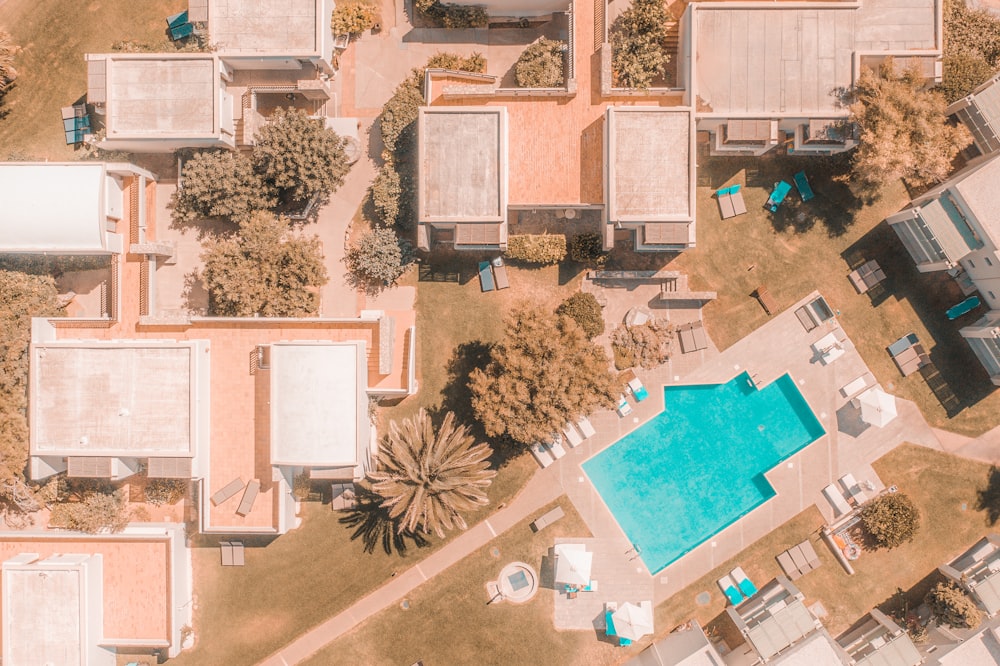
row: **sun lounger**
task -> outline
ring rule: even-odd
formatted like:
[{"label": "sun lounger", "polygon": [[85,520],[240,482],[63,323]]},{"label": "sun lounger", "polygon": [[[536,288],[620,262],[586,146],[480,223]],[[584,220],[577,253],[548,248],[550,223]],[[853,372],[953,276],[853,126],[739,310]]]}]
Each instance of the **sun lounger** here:
[{"label": "sun lounger", "polygon": [[812,570],[811,569],[808,560],[798,545],[788,550],[794,564],[802,573],[806,573]]},{"label": "sun lounger", "polygon": [[588,585],[580,589],[580,591],[585,592],[597,592],[599,588],[598,584],[598,580],[592,579],[588,584]]},{"label": "sun lounger", "polygon": [[571,447],[575,447],[582,443],[583,439],[571,423],[566,422],[562,429],[562,433],[564,434],[566,443]]},{"label": "sun lounger", "polygon": [[812,544],[809,540],[805,540],[798,546],[808,562],[811,570],[819,567],[821,563]]},{"label": "sun lounger", "polygon": [[791,189],[791,185],[782,180],[775,184],[773,189],[764,207],[774,214],[777,211],[781,204],[787,196]]},{"label": "sun lounger", "polygon": [[768,315],[774,315],[779,309],[776,302],[765,286],[760,286],[755,290],[754,295],[760,303],[763,308]]},{"label": "sun lounger", "polygon": [[242,478],[236,478],[214,494],[210,498],[213,505],[219,505],[232,497],[245,487]]},{"label": "sun lounger", "polygon": [[637,402],[640,402],[644,400],[648,397],[648,391],[637,377],[634,377],[628,381],[627,385]]},{"label": "sun lounger", "polygon": [[221,566],[233,566],[234,562],[233,547],[233,543],[226,541],[220,542],[221,560]]},{"label": "sun lounger", "polygon": [[749,598],[756,594],[758,590],[742,569],[741,567],[735,567],[730,573],[731,578],[735,581],[741,593],[748,598]]},{"label": "sun lounger", "polygon": [[730,218],[736,215],[731,193],[728,187],[717,191],[716,194],[720,210],[720,215],[723,220]]},{"label": "sun lounger", "polygon": [[478,263],[478,270],[481,287],[481,292],[489,292],[495,290],[495,285],[491,267],[491,263],[487,261],[483,261]]},{"label": "sun lounger", "polygon": [[851,473],[848,473],[839,479],[839,482],[843,488],[848,498],[858,503],[861,503],[868,499],[866,495]]},{"label": "sun lounger", "polygon": [[632,410],[631,406],[624,395],[620,395],[619,402],[617,408],[617,412],[621,418],[631,414]]},{"label": "sun lounger", "polygon": [[779,554],[776,559],[785,575],[791,580],[795,580],[802,576],[803,572],[795,565],[788,550],[786,550]]},{"label": "sun lounger", "polygon": [[803,202],[806,202],[810,200],[815,196],[808,181],[807,177],[804,171],[801,171],[793,175],[794,182],[800,193]]},{"label": "sun lounger", "polygon": [[347,483],[334,483],[332,486],[332,493],[331,506],[332,510],[346,510],[354,508],[356,504],[356,499],[353,484]]},{"label": "sun lounger", "polygon": [[858,394],[873,384],[874,384],[874,376],[870,373],[865,373],[865,374],[856,378],[843,386],[840,390],[843,396],[849,398]]},{"label": "sun lounger", "polygon": [[495,280],[496,288],[498,290],[509,288],[509,284],[507,270],[502,258],[498,256],[492,260],[492,268]]},{"label": "sun lounger", "polygon": [[537,532],[560,519],[564,516],[564,513],[562,507],[558,506],[547,512],[531,523],[531,527],[534,532]]},{"label": "sun lounger", "polygon": [[840,516],[851,512],[851,508],[847,501],[833,483],[824,488],[822,492],[824,496],[835,510],[835,516]]},{"label": "sun lounger", "polygon": [[730,188],[730,192],[735,216],[746,214],[747,210],[743,195],[739,185],[735,185]]},{"label": "sun lounger", "polygon": [[554,462],[554,459],[547,447],[542,442],[538,442],[531,445],[529,448],[536,460],[542,468],[546,468]]},{"label": "sun lounger", "polygon": [[562,438],[558,434],[554,436],[552,441],[547,444],[547,447],[551,453],[554,459],[560,459],[566,455],[566,451],[562,444]]},{"label": "sun lounger", "polygon": [[239,541],[230,542],[232,548],[233,566],[245,566],[245,552],[244,543]]},{"label": "sun lounger", "polygon": [[701,320],[685,325],[679,328],[679,333],[682,349],[682,353],[688,353],[701,350],[708,347],[707,337],[704,329],[703,322]]},{"label": "sun lounger", "polygon": [[737,588],[731,576],[732,575],[725,575],[717,581],[719,587],[727,598],[730,604],[737,606],[744,600],[743,596]]},{"label": "sun lounger", "polygon": [[254,479],[248,483],[236,513],[241,516],[245,516],[251,512],[255,500],[259,492],[261,484],[259,480]]},{"label": "sun lounger", "polygon": [[584,439],[588,439],[596,434],[596,432],[588,417],[584,416],[577,421],[577,425],[583,435]]},{"label": "sun lounger", "polygon": [[616,630],[613,621],[613,615],[618,609],[617,602],[605,602],[605,611],[606,633],[609,636],[616,636]]},{"label": "sun lounger", "polygon": [[960,303],[947,310],[946,315],[949,320],[954,320],[963,315],[976,308],[980,305],[980,300],[978,296],[971,296]]}]

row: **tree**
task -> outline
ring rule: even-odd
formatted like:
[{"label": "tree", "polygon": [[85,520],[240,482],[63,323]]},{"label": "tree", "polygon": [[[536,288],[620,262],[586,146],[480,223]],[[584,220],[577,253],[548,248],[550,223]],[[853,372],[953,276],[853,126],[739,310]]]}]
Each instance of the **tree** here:
[{"label": "tree", "polygon": [[621,324],[612,332],[611,339],[615,365],[618,369],[623,370],[637,365],[649,370],[663,364],[669,359],[672,343],[675,333],[675,327],[665,322],[658,322],[655,318],[644,324],[627,326]]},{"label": "tree", "polygon": [[0,28],[0,92],[17,78],[17,72],[14,66],[14,57],[22,50],[18,46],[14,44],[10,34]]},{"label": "tree", "polygon": [[376,176],[371,187],[371,193],[372,203],[376,213],[383,224],[387,226],[394,226],[400,218],[400,201],[402,194],[402,188],[400,174],[396,169],[392,160],[387,160]]},{"label": "tree", "polygon": [[435,432],[430,416],[421,408],[415,418],[404,420],[401,425],[393,421],[379,451],[377,469],[368,474],[373,491],[383,498],[381,505],[389,510],[390,519],[398,520],[397,532],[402,533],[433,532],[440,537],[453,528],[468,529],[462,514],[488,504],[486,492],[496,472],[490,468],[491,447],[482,443],[475,443],[466,426],[456,426],[454,413],[448,411],[439,429]]},{"label": "tree", "polygon": [[205,151],[195,153],[183,166],[181,186],[174,193],[174,214],[177,219],[190,221],[203,218],[224,218],[237,221],[245,218],[255,211],[269,210],[277,206],[277,191],[255,172],[250,158],[242,154],[228,151]]},{"label": "tree", "polygon": [[383,107],[379,119],[381,136],[385,150],[390,153],[396,153],[397,159],[410,153],[416,142],[416,122],[420,106],[424,104],[422,88],[423,74],[421,70],[415,68],[408,77],[396,87],[392,96]]},{"label": "tree", "polygon": [[627,88],[648,88],[655,78],[664,74],[666,65],[670,62],[670,56],[664,47],[668,26],[672,20],[663,0],[632,0],[631,5],[615,19],[610,30],[610,43],[612,51],[612,68],[615,86]]},{"label": "tree", "polygon": [[395,283],[404,271],[403,254],[398,237],[392,229],[384,228],[377,228],[364,233],[355,245],[349,248],[344,258],[354,283],[370,292],[377,292]]},{"label": "tree", "polygon": [[602,334],[606,329],[601,306],[594,294],[579,292],[564,300],[558,307],[556,313],[573,319],[590,339]]},{"label": "tree", "polygon": [[325,128],[320,121],[308,117],[304,111],[295,109],[277,109],[255,136],[255,144],[252,151],[252,159],[255,169],[267,185],[278,189],[280,200],[284,203],[303,203],[315,195],[325,198],[340,187],[349,169],[342,139],[333,131]]},{"label": "tree", "polygon": [[852,170],[854,178],[864,191],[875,194],[888,182],[901,178],[916,186],[930,185],[945,178],[956,155],[971,142],[971,136],[963,125],[948,125],[944,112],[946,105],[944,97],[936,91],[924,90],[921,76],[913,69],[898,71],[890,58],[877,72],[864,68],[855,86],[856,101],[851,107],[851,117],[860,129],[859,145],[853,157]]},{"label": "tree", "polygon": [[982,620],[982,614],[973,601],[963,590],[950,582],[939,582],[925,595],[925,601],[928,605],[938,624],[944,624],[957,629],[973,629],[979,626]]},{"label": "tree", "polygon": [[375,6],[366,0],[341,0],[336,6],[332,15],[331,27],[334,34],[339,35],[345,34],[350,35],[356,35],[372,28],[378,21],[378,11]]},{"label": "tree", "polygon": [[913,502],[905,493],[897,492],[879,496],[864,506],[860,514],[863,525],[875,541],[877,547],[891,549],[913,540],[919,525],[919,511]]},{"label": "tree", "polygon": [[960,52],[955,54],[948,55],[943,58],[943,72],[942,83],[937,86],[937,90],[943,94],[947,103],[951,103],[969,94],[977,87],[988,80],[994,74],[994,68],[980,53]]},{"label": "tree", "polygon": [[552,40],[542,37],[523,51],[515,65],[515,80],[517,85],[521,87],[533,87],[548,88],[564,85],[564,58],[563,53],[567,47],[563,41]]},{"label": "tree", "polygon": [[269,317],[298,317],[316,314],[319,303],[319,288],[328,282],[320,243],[316,237],[305,237],[291,234],[285,219],[268,212],[257,212],[240,222],[239,232],[234,236],[210,240],[202,257],[205,264],[203,275],[210,295],[210,309],[215,316],[249,317],[257,315]]},{"label": "tree", "polygon": [[122,532],[132,518],[132,512],[128,510],[124,490],[120,489],[112,492],[88,492],[81,501],[59,503],[52,508],[51,523],[68,529],[94,534],[106,531],[113,533]]},{"label": "tree", "polygon": [[605,351],[587,339],[582,329],[569,317],[561,316],[527,305],[519,305],[505,318],[506,332],[504,338],[490,350],[490,360],[485,369],[475,369],[470,375],[469,386],[473,410],[490,437],[507,435],[517,442],[529,444],[551,437],[562,425],[599,407],[612,407],[618,391]]}]

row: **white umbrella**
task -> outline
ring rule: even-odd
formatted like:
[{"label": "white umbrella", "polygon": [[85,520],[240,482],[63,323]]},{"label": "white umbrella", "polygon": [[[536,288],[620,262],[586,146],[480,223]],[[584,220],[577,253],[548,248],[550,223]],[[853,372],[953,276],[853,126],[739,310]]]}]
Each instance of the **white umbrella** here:
[{"label": "white umbrella", "polygon": [[894,396],[886,393],[876,386],[860,395],[858,399],[861,407],[861,417],[864,422],[879,427],[885,426],[897,416],[897,409]]},{"label": "white umbrella", "polygon": [[557,583],[586,586],[590,584],[593,553],[585,550],[584,545],[574,544],[557,544],[555,548],[556,559],[555,578]]},{"label": "white umbrella", "polygon": [[612,616],[616,636],[636,641],[645,635],[653,633],[653,619],[650,612],[645,608],[626,602]]}]

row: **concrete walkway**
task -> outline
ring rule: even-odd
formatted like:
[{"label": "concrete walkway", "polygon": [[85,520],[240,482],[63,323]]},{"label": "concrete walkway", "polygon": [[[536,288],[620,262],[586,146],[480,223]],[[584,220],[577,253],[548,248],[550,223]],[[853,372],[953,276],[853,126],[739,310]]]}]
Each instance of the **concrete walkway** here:
[{"label": "concrete walkway", "polygon": [[493,539],[555,500],[564,492],[553,466],[535,474],[522,491],[509,505],[461,534],[445,546],[357,602],[352,606],[307,632],[261,663],[265,666],[289,666],[303,661],[368,618],[397,603],[419,586],[488,543]]}]

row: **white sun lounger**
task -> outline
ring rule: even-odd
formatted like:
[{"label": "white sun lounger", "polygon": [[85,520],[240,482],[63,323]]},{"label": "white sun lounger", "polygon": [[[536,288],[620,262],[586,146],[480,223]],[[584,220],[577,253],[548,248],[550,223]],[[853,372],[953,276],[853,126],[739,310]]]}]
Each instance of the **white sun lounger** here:
[{"label": "white sun lounger", "polygon": [[620,417],[626,416],[632,412],[632,408],[624,395],[620,395],[617,411]]},{"label": "white sun lounger", "polygon": [[565,440],[570,447],[575,447],[582,443],[583,439],[571,423],[567,423],[563,426],[562,431],[565,436]]},{"label": "white sun lounger", "polygon": [[558,434],[554,436],[552,441],[547,444],[547,446],[551,454],[554,459],[559,459],[566,455],[566,452],[562,444],[562,438]]},{"label": "white sun lounger", "polygon": [[850,512],[851,508],[841,492],[837,488],[833,483],[823,489],[823,494],[834,509],[836,516],[844,515]]},{"label": "white sun lounger", "polygon": [[587,416],[583,416],[577,421],[577,425],[583,435],[584,439],[590,438],[596,434],[596,431]]},{"label": "white sun lounger", "polygon": [[554,459],[550,452],[543,443],[539,442],[533,444],[529,447],[532,454],[542,468],[546,468],[554,462]]},{"label": "white sun lounger", "polygon": [[861,487],[854,478],[852,473],[849,473],[838,479],[849,499],[852,499],[859,503],[866,501],[867,497]]}]

